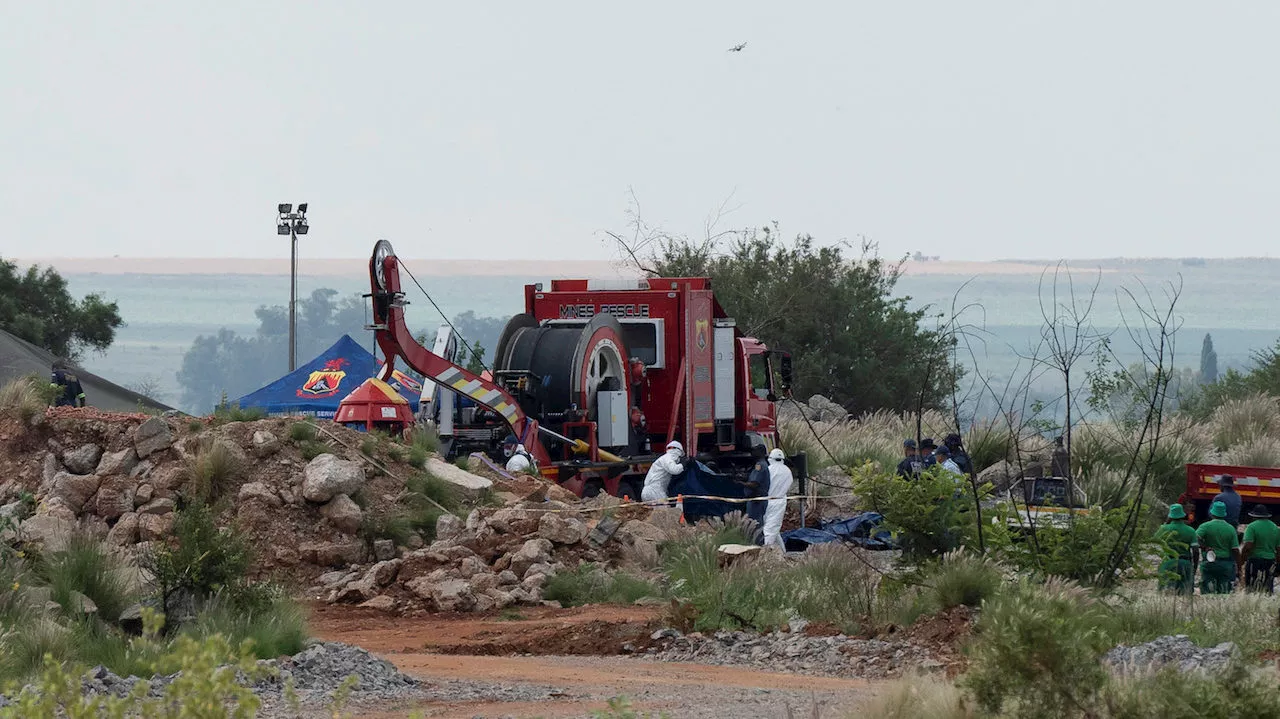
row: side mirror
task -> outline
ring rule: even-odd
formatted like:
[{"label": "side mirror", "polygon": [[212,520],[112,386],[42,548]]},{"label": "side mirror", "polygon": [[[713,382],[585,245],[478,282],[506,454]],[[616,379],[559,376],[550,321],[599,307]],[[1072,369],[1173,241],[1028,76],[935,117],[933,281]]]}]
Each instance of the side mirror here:
[{"label": "side mirror", "polygon": [[790,353],[780,352],[779,374],[783,385],[781,389],[785,394],[789,394],[793,381],[793,377],[792,358]]}]

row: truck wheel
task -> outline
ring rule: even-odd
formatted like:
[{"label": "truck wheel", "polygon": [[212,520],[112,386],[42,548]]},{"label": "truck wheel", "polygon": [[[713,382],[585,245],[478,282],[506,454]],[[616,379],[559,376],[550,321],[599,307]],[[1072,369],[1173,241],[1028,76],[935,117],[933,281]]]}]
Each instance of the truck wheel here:
[{"label": "truck wheel", "polygon": [[601,494],[604,490],[603,482],[599,479],[590,479],[585,484],[582,497],[587,498],[593,498]]}]

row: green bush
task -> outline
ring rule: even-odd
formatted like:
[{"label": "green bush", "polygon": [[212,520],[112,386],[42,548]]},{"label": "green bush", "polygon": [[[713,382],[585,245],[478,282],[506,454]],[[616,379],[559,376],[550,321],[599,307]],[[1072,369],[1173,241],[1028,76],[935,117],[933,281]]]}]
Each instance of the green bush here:
[{"label": "green bush", "polygon": [[305,614],[300,606],[286,597],[277,597],[258,607],[241,607],[239,602],[215,596],[202,607],[195,622],[183,629],[184,634],[198,640],[221,635],[238,646],[249,640],[250,651],[260,660],[295,654],[303,649],[308,636]]},{"label": "green bush", "polygon": [[178,511],[174,528],[174,542],[161,545],[143,557],[143,564],[153,575],[155,583],[165,597],[178,590],[187,590],[199,598],[208,598],[218,594],[243,604],[256,604],[261,596],[245,579],[253,560],[249,543],[238,533],[228,528],[218,528],[212,511],[206,504],[194,503]]},{"label": "green bush", "polygon": [[185,478],[188,483],[188,500],[208,504],[212,504],[235,489],[245,472],[245,459],[237,449],[220,440],[214,440],[204,444],[188,462],[185,468]]},{"label": "green bush", "polygon": [[[1057,524],[1038,522],[1033,538],[1029,529],[1016,541],[1000,542],[996,550],[1005,562],[1024,572],[1029,572],[1041,577],[1056,576],[1088,584],[1112,585],[1115,579],[1128,573],[1144,577],[1148,569],[1146,557],[1160,550],[1147,526],[1138,527],[1113,576],[1111,554],[1123,532],[1132,507],[1127,505],[1107,510],[1095,506],[1086,514],[1078,514],[1073,522]],[[1005,504],[993,513],[993,520],[1006,527],[1013,510]],[[1138,510],[1139,518],[1149,515],[1145,507]],[[998,543],[993,538],[1001,535],[993,533],[989,547]]]},{"label": "green bush", "polygon": [[221,424],[235,422],[248,422],[260,420],[266,418],[266,411],[259,407],[243,408],[237,405],[222,405],[216,408],[212,416],[215,424]]},{"label": "green bush", "polygon": [[378,448],[378,440],[372,436],[366,436],[362,441],[359,449],[361,453],[368,457],[372,457]]},{"label": "green bush", "polygon": [[316,427],[313,423],[305,421],[298,421],[290,425],[289,432],[289,438],[294,442],[299,443],[311,441],[315,440],[318,435],[318,431]]},{"label": "green bush", "polygon": [[919,478],[908,480],[891,473],[865,466],[854,470],[853,484],[863,509],[880,513],[884,518],[885,526],[890,530],[906,552],[917,557],[939,555],[962,546],[976,546],[977,529],[976,514],[973,510],[973,500],[967,479],[959,478],[939,467],[932,468]]},{"label": "green bush", "polygon": [[1235,445],[1222,453],[1222,463],[1233,465],[1259,467],[1280,467],[1280,440],[1273,437],[1259,436]]},{"label": "green bush", "polygon": [[1106,631],[1108,617],[1105,608],[1076,584],[1052,578],[1041,586],[1022,584],[987,601],[974,629],[970,669],[960,682],[982,709],[992,714],[1031,719],[1079,716],[1083,707],[1092,706],[1109,677],[1099,658],[1113,645]]},{"label": "green bush", "polygon": [[137,591],[126,579],[124,565],[101,542],[85,536],[73,536],[64,549],[44,554],[37,571],[44,583],[49,587],[51,597],[69,616],[78,616],[76,593],[83,595],[97,605],[97,615],[107,622],[114,622],[123,611],[138,600]]},{"label": "green bush", "polygon": [[572,570],[561,572],[548,580],[543,590],[544,599],[560,601],[564,606],[577,606],[587,604],[631,604],[644,597],[660,597],[663,593],[652,583],[621,571],[609,571],[590,563],[583,563]]},{"label": "green bush", "polygon": [[300,453],[305,460],[309,461],[323,454],[332,454],[331,448],[322,442],[315,440],[306,440],[299,443]]}]

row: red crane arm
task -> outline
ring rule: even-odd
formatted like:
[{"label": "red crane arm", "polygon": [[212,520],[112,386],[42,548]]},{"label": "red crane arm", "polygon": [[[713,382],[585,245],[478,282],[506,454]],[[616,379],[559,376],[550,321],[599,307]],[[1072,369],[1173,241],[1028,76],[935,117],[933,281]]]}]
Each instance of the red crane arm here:
[{"label": "red crane arm", "polygon": [[402,357],[407,365],[441,387],[464,395],[501,416],[507,421],[515,435],[532,455],[540,468],[550,466],[550,458],[539,436],[538,423],[524,413],[515,399],[501,387],[433,353],[417,342],[405,323],[398,260],[389,242],[381,240],[376,244],[370,264],[374,329],[377,342],[386,359],[379,372],[379,380],[390,380],[396,356]]}]

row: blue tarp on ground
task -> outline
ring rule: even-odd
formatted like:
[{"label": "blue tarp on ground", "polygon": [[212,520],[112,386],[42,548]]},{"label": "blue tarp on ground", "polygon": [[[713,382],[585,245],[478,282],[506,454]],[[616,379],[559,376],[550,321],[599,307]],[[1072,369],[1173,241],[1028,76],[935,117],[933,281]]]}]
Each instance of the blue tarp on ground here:
[{"label": "blue tarp on ground", "polygon": [[[378,371],[379,361],[367,350],[348,335],[343,335],[336,343],[311,361],[277,380],[234,401],[242,408],[256,407],[265,410],[268,415],[303,415],[323,419],[332,419],[342,399]],[[418,404],[421,386],[397,372],[390,384],[415,408]]]},{"label": "blue tarp on ground", "polygon": [[883,518],[879,513],[867,512],[851,518],[826,522],[818,528],[801,528],[781,533],[786,551],[804,551],[811,545],[835,542],[849,542],[868,549],[894,549],[898,546],[893,543],[891,534],[887,530],[880,528]]}]

